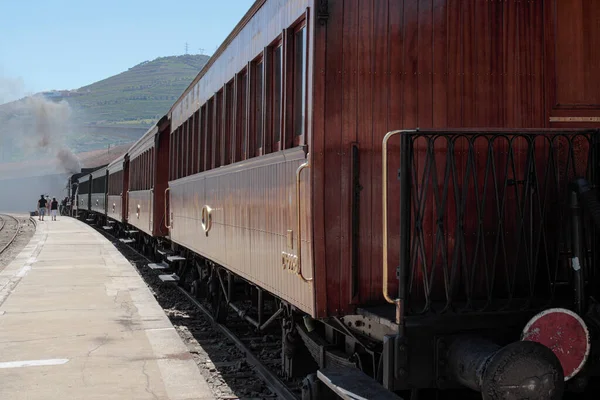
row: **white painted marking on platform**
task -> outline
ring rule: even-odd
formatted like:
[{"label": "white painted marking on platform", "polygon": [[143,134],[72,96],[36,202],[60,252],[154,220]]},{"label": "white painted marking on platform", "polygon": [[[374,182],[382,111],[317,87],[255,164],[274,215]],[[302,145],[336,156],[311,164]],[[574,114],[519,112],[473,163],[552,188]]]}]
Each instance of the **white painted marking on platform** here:
[{"label": "white painted marking on platform", "polygon": [[0,363],[0,369],[15,368],[39,366],[61,365],[67,363],[70,359],[47,359],[45,360],[36,360],[20,361],[6,362]]},{"label": "white painted marking on platform", "polygon": [[31,266],[27,265],[20,269],[16,275],[16,276],[21,278],[25,276],[31,270]]},{"label": "white painted marking on platform", "polygon": [[29,257],[28,264],[32,264],[36,262],[37,260],[37,258],[35,257],[31,257],[30,259]]}]

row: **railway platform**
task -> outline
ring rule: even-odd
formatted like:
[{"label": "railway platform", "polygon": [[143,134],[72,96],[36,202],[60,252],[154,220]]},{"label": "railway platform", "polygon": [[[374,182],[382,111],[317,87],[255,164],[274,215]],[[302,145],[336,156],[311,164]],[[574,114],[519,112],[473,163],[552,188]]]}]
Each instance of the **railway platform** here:
[{"label": "railway platform", "polygon": [[105,237],[83,223],[68,217],[60,217],[58,221],[39,222],[31,241],[0,274],[0,399],[22,400],[53,399],[161,399],[180,400],[213,398],[211,391],[181,339],[136,270]]}]

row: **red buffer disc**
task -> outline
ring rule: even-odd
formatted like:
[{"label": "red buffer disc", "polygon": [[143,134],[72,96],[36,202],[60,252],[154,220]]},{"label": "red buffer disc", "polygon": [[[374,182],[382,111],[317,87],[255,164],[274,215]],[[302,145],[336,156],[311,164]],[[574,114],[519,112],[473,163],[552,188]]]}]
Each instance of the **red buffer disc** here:
[{"label": "red buffer disc", "polygon": [[544,345],[552,350],[561,363],[566,381],[573,377],[582,369],[586,362],[590,351],[590,340],[589,331],[583,320],[576,314],[570,310],[559,308],[554,308],[543,311],[532,318],[523,329],[522,340],[527,341],[534,341]]}]

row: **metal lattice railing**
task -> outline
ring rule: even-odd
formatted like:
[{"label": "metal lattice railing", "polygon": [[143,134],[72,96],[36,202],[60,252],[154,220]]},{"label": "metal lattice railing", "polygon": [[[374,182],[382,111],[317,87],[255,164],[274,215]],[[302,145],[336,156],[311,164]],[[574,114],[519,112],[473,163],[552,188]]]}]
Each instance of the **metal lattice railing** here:
[{"label": "metal lattice railing", "polygon": [[[401,273],[400,282],[407,305],[406,314],[420,314],[432,312],[481,312],[537,308],[572,299],[570,283],[569,252],[569,183],[580,176],[594,182],[594,155],[597,131],[559,132],[555,131],[527,132],[417,132],[404,134],[400,158],[408,154],[398,175],[410,182],[409,193],[402,202],[400,250],[404,249],[406,266]],[[586,228],[586,253],[591,263],[593,234],[590,223]]]}]

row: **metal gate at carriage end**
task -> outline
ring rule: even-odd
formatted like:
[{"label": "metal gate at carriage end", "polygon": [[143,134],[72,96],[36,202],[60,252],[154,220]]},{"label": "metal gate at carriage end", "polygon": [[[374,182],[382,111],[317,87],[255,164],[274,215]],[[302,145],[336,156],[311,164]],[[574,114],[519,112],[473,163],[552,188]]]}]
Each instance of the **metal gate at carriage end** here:
[{"label": "metal gate at carriage end", "polygon": [[[400,215],[396,215],[400,236],[396,255],[399,281],[398,297],[405,302],[404,312],[406,316],[451,313],[468,314],[509,311],[537,310],[553,306],[574,307],[573,243],[571,229],[571,183],[582,177],[595,186],[598,178],[598,130],[561,131],[551,130],[525,131],[423,131],[401,132],[399,152],[390,151],[390,166],[398,165]],[[595,268],[598,262],[596,229],[585,209],[582,220],[581,268],[587,293],[593,295],[600,286]]]}]

